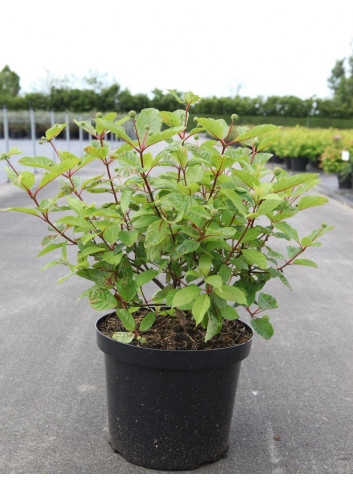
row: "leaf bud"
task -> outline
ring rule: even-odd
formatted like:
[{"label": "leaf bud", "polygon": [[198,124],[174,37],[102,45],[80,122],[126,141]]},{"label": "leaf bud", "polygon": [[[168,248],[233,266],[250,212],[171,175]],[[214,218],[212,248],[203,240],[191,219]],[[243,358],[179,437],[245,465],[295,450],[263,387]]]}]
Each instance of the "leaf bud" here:
[{"label": "leaf bud", "polygon": [[211,215],[214,216],[219,214],[219,213],[218,209],[212,209],[211,211]]},{"label": "leaf bud", "polygon": [[148,133],[148,135],[152,135],[153,133],[154,132],[150,130]]},{"label": "leaf bud", "polygon": [[47,137],[43,136],[42,135],[41,140],[46,140],[46,138]]},{"label": "leaf bud", "polygon": [[327,227],[327,223],[326,222],[322,222],[321,226],[323,227],[321,228],[326,228]]},{"label": "leaf bud", "polygon": [[231,120],[234,121],[235,121],[240,117],[236,114],[232,114],[231,116]]},{"label": "leaf bud", "polygon": [[136,112],[134,110],[130,110],[128,114],[130,118],[134,119],[136,116]]},{"label": "leaf bud", "polygon": [[101,118],[102,117],[102,113],[100,112],[99,111],[96,115],[97,118]]},{"label": "leaf bud", "polygon": [[193,121],[196,123],[197,123],[197,117],[194,117]]},{"label": "leaf bud", "polygon": [[197,134],[194,136],[194,140],[198,140],[199,138],[199,136]]},{"label": "leaf bud", "polygon": [[147,123],[144,127],[144,129],[148,131],[150,128],[150,127]]},{"label": "leaf bud", "polygon": [[266,320],[264,321],[269,321],[269,319],[270,319],[268,315],[264,315],[264,317],[263,315],[261,319]]},{"label": "leaf bud", "polygon": [[281,169],[277,167],[275,169],[274,167],[273,173],[275,176],[279,176],[281,173]]}]

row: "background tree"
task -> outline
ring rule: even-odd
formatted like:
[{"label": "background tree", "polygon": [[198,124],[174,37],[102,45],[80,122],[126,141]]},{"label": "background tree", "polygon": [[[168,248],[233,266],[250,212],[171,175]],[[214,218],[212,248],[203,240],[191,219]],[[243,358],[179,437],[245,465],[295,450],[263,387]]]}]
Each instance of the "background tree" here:
[{"label": "background tree", "polygon": [[15,97],[18,95],[20,88],[20,78],[17,73],[11,70],[7,64],[0,72],[0,94]]}]

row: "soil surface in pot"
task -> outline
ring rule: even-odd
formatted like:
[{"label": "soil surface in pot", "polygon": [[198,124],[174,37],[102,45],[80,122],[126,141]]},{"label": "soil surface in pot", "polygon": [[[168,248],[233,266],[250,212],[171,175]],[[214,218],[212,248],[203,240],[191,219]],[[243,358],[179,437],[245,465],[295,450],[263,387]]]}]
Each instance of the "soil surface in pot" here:
[{"label": "soil surface in pot", "polygon": [[[252,336],[250,332],[246,330],[244,324],[237,320],[223,320],[223,326],[221,332],[205,343],[204,338],[205,332],[200,325],[195,329],[195,322],[190,313],[185,313],[180,321],[178,318],[170,316],[157,316],[154,325],[148,330],[139,334],[146,339],[146,343],[142,344],[135,338],[131,343],[133,345],[148,348],[164,350],[203,350],[230,347],[239,344],[247,342]],[[114,332],[126,332],[126,330],[117,316],[111,316],[101,323],[99,328],[101,333],[111,338]],[[139,324],[148,311],[138,311],[133,314],[137,328]]]}]

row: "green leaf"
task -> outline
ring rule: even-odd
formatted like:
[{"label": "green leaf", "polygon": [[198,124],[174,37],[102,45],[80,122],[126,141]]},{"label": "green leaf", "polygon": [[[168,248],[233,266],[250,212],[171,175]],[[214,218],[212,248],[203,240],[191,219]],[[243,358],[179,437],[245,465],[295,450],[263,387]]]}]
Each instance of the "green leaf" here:
[{"label": "green leaf", "polygon": [[265,316],[261,318],[251,319],[251,324],[255,331],[261,336],[265,339],[269,339],[273,336],[274,331],[272,326],[266,317]]},{"label": "green leaf", "polygon": [[122,192],[120,202],[121,210],[123,215],[125,215],[130,203],[132,196],[132,191],[130,190],[124,189]]},{"label": "green leaf", "polygon": [[218,275],[221,276],[223,283],[226,284],[230,279],[232,275],[232,271],[231,270],[227,265],[223,264],[222,264],[218,272]]},{"label": "green leaf", "polygon": [[179,124],[179,127],[168,129],[164,131],[160,132],[156,132],[150,135],[147,139],[147,146],[150,146],[159,142],[164,141],[183,131],[185,128],[185,126],[180,126]]},{"label": "green leaf", "polygon": [[90,246],[81,251],[80,250],[78,254],[80,258],[80,259],[86,257],[86,256],[95,254],[106,250],[106,248],[100,247],[93,245],[95,246]]},{"label": "green leaf", "polygon": [[192,240],[187,240],[177,247],[175,251],[177,255],[179,257],[185,254],[191,253],[195,251],[200,247],[200,243],[196,241]]},{"label": "green leaf", "polygon": [[172,303],[172,307],[174,308],[178,308],[185,305],[190,303],[201,293],[201,289],[195,285],[193,284],[192,284],[188,286],[181,289],[178,289],[174,296]]},{"label": "green leaf", "polygon": [[97,310],[103,310],[115,308],[117,306],[117,302],[115,298],[112,293],[108,290],[94,287],[89,294],[89,302],[92,307]]},{"label": "green leaf", "polygon": [[8,208],[0,209],[0,211],[13,211],[25,213],[37,216],[39,216],[39,213],[35,210],[30,208],[14,207],[12,208]]},{"label": "green leaf", "polygon": [[297,231],[285,222],[277,222],[279,223],[274,223],[274,227],[280,230],[284,233],[290,238],[297,242],[298,243],[300,243],[299,237]]},{"label": "green leaf", "polygon": [[239,315],[235,308],[229,305],[226,305],[225,307],[220,310],[222,317],[228,320],[234,320],[239,318]]},{"label": "green leaf", "polygon": [[23,171],[19,173],[18,182],[18,184],[20,187],[30,189],[33,185],[35,182],[35,176],[32,172],[28,171]]},{"label": "green leaf", "polygon": [[54,162],[48,158],[43,156],[37,156],[35,157],[24,157],[18,160],[18,164],[19,163],[24,166],[28,166],[38,168],[43,168],[49,170],[54,166],[56,166]]},{"label": "green leaf", "polygon": [[132,342],[134,338],[134,333],[130,332],[114,332],[111,338],[121,343],[128,344]]},{"label": "green leaf", "polygon": [[209,308],[211,303],[209,296],[206,294],[200,294],[196,299],[193,304],[192,310],[192,314],[195,320],[197,326],[201,322]]},{"label": "green leaf", "polygon": [[114,225],[107,227],[104,232],[103,235],[104,238],[108,243],[113,244],[119,239],[119,235],[121,231],[121,229],[119,225]]},{"label": "green leaf", "polygon": [[206,254],[202,254],[199,258],[199,265],[198,267],[203,276],[207,276],[209,272],[212,265],[212,260],[211,256]]},{"label": "green leaf", "polygon": [[245,217],[248,213],[248,209],[242,202],[242,200],[238,194],[233,190],[226,188],[221,188],[221,193],[227,197],[233,204],[240,213]]},{"label": "green leaf", "polygon": [[221,277],[218,275],[211,275],[213,276],[208,276],[205,280],[205,282],[213,287],[218,289],[222,289],[223,282],[222,277]]},{"label": "green leaf", "polygon": [[[160,113],[157,109],[153,108],[146,108],[141,111],[137,120],[136,125],[137,132],[141,142],[145,135],[146,131],[159,132],[161,127],[162,121],[162,117]],[[146,126],[149,128],[146,130]]]},{"label": "green leaf", "polygon": [[247,305],[247,301],[246,296],[243,291],[239,288],[234,286],[224,285],[222,285],[222,289],[214,289],[214,292],[220,297],[228,301],[232,301],[238,303],[238,304]]},{"label": "green leaf", "polygon": [[137,277],[135,282],[137,287],[140,287],[146,283],[150,282],[154,278],[158,276],[159,274],[158,270],[148,270],[141,272]]},{"label": "green leaf", "polygon": [[302,265],[309,266],[313,267],[318,268],[317,264],[314,261],[306,259],[297,259],[293,261],[293,264],[298,265]]},{"label": "green leaf", "polygon": [[105,252],[104,253],[102,259],[108,263],[112,265],[117,266],[120,262],[123,256],[123,254],[122,253],[114,254],[114,252],[112,251],[107,251]]},{"label": "green leaf", "polygon": [[133,317],[127,310],[121,309],[117,309],[116,312],[117,315],[122,322],[125,328],[130,331],[134,331],[135,329],[135,321]]},{"label": "green leaf", "polygon": [[62,223],[71,226],[78,227],[84,230],[88,231],[92,229],[94,229],[93,228],[92,224],[85,219],[81,217],[73,216],[66,216],[57,220],[57,223]]},{"label": "green leaf", "polygon": [[209,314],[209,321],[208,321],[206,333],[205,338],[205,342],[209,341],[212,338],[221,331],[222,327],[222,319],[221,315],[219,311],[215,309],[213,309]]},{"label": "green leaf", "polygon": [[258,305],[261,310],[264,310],[278,308],[278,305],[276,299],[272,296],[268,294],[260,293],[258,299]]},{"label": "green leaf", "polygon": [[62,161],[53,167],[52,168],[47,174],[45,174],[40,183],[38,189],[40,189],[67,171],[72,169],[80,162],[79,158],[70,158]]},{"label": "green leaf", "polygon": [[282,201],[281,200],[273,199],[269,199],[271,198],[264,200],[260,205],[256,211],[257,215],[263,215],[273,211],[274,210],[280,205]]},{"label": "green leaf", "polygon": [[242,249],[242,254],[246,262],[252,265],[257,265],[262,269],[267,269],[268,265],[267,264],[267,259],[265,255],[261,252],[253,249],[244,249],[243,251]]},{"label": "green leaf", "polygon": [[162,218],[150,224],[148,228],[146,233],[145,244],[145,248],[150,248],[154,247],[162,242],[168,233],[168,224]]},{"label": "green leaf", "polygon": [[207,118],[197,117],[196,119],[197,123],[201,124],[201,126],[205,128],[210,134],[214,136],[218,139],[220,140],[224,138],[227,134],[228,131],[224,124],[219,120],[216,120],[211,118]]},{"label": "green leaf", "polygon": [[328,199],[325,197],[310,195],[309,196],[305,196],[300,199],[297,205],[297,209],[301,210],[312,207],[322,205],[328,202]]},{"label": "green leaf", "polygon": [[156,316],[154,312],[149,312],[143,319],[140,324],[139,329],[139,331],[147,331],[153,324],[155,322]]},{"label": "green leaf", "polygon": [[121,230],[119,234],[119,238],[121,241],[123,243],[128,246],[132,246],[136,241],[138,237],[138,231],[134,230],[129,231],[123,230]]},{"label": "green leaf", "polygon": [[303,183],[308,182],[317,178],[317,174],[307,173],[303,174],[299,174],[281,178],[273,185],[272,190],[275,193],[289,189],[290,189],[298,185]]},{"label": "green leaf", "polygon": [[63,246],[64,244],[65,243],[61,243],[57,244],[51,244],[44,248],[37,256],[38,257],[42,256],[50,252]]},{"label": "green leaf", "polygon": [[232,143],[238,142],[254,138],[266,133],[274,130],[277,129],[277,126],[270,124],[266,124],[262,125],[259,125],[250,130],[245,132],[233,140],[232,139]]},{"label": "green leaf", "polygon": [[62,132],[62,130],[66,127],[67,123],[63,123],[65,124],[56,124],[45,132],[45,136],[47,141],[51,141],[53,139]]},{"label": "green leaf", "polygon": [[107,156],[109,152],[109,147],[105,146],[98,147],[91,145],[84,147],[84,151],[95,158],[104,161]]}]

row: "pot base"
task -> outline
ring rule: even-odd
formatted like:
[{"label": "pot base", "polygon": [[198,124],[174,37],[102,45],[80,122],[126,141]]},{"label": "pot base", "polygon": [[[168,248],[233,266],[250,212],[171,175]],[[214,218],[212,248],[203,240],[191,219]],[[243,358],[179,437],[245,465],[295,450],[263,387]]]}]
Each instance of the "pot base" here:
[{"label": "pot base", "polygon": [[185,462],[185,465],[176,468],[168,469],[163,465],[159,466],[160,461],[156,460],[156,464],[150,465],[140,463],[140,460],[136,460],[132,458],[127,457],[118,450],[111,439],[109,437],[108,442],[113,451],[122,457],[128,462],[138,466],[155,470],[164,471],[176,471],[195,470],[204,465],[215,463],[223,458],[227,458],[228,454],[228,445],[224,451],[217,455],[215,455],[207,460],[201,461],[197,464],[193,461],[189,463]]}]

